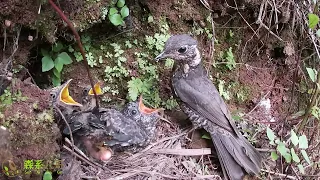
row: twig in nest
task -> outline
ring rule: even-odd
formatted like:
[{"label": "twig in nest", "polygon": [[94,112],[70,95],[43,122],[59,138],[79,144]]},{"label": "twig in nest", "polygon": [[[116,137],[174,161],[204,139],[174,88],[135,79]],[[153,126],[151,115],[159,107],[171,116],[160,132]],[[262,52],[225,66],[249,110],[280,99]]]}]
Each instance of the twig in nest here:
[{"label": "twig in nest", "polygon": [[65,138],[65,141],[69,146],[74,147],[74,151],[81,155],[82,156],[86,159],[89,160],[89,159],[78,147],[73,145],[68,138]]},{"label": "twig in nest", "polygon": [[90,179],[99,180],[101,179],[97,176],[81,176],[82,179]]},{"label": "twig in nest", "polygon": [[[127,176],[124,177],[131,177],[127,175],[129,175],[139,174],[143,173],[148,174],[152,176],[156,175],[161,176],[165,178],[172,179],[181,179],[181,177],[174,176],[170,175],[163,174],[158,172],[152,171],[143,170],[131,169],[126,169],[122,170],[117,170],[118,172],[129,171],[129,170],[132,171],[134,171],[129,173],[124,174]],[[117,178],[117,179],[123,179],[123,178],[122,174],[121,176],[117,176]],[[118,177],[120,177],[122,178],[118,178]],[[135,172],[136,173],[132,173],[134,172]]]},{"label": "twig in nest", "polygon": [[301,179],[292,165],[292,163],[290,166],[292,170],[296,176],[298,180],[302,180]]},{"label": "twig in nest", "polygon": [[204,7],[208,9],[209,11],[213,12],[213,11],[210,7],[209,3],[205,0],[200,0],[200,1]]},{"label": "twig in nest", "polygon": [[274,172],[263,169],[261,169],[261,171],[272,174],[277,176],[282,177],[293,180],[297,180],[297,178],[296,177],[285,174],[279,173]]},{"label": "twig in nest", "polygon": [[[68,147],[64,145],[63,144],[63,148],[72,154],[73,156],[78,158],[90,165],[94,167],[98,167],[102,169],[103,169],[105,168],[101,165],[96,163],[94,163],[87,159],[83,157],[83,156],[76,153]],[[72,164],[73,166],[73,163]]]},{"label": "twig in nest", "polygon": [[152,150],[151,153],[160,154],[168,154],[172,155],[189,156],[195,156],[210,155],[211,153],[211,149],[209,148],[202,148],[200,149],[160,149]]},{"label": "twig in nest", "polygon": [[53,105],[56,110],[57,110],[61,117],[64,121],[67,127],[69,132],[70,132],[70,137],[72,145],[72,151],[74,156],[73,157],[71,166],[69,170],[70,172],[73,168],[75,159],[74,146],[74,141],[71,128],[65,117],[62,113],[60,109],[54,104]]},{"label": "twig in nest", "polygon": [[143,150],[138,153],[137,153],[132,156],[128,158],[129,161],[134,159],[141,155],[142,154],[149,150],[156,145],[162,143],[162,142],[177,138],[182,136],[186,134],[186,132],[184,132],[180,134],[175,136],[169,137],[164,138],[159,140],[155,143],[151,144],[148,146]]},{"label": "twig in nest", "polygon": [[75,155],[80,159],[84,161],[88,164],[93,166],[98,167],[105,170],[105,169],[101,164],[91,161],[90,158],[85,155],[78,147],[73,145],[68,138],[65,138],[65,142],[72,147],[74,147],[74,151],[71,151],[67,146],[63,145],[63,148]]}]

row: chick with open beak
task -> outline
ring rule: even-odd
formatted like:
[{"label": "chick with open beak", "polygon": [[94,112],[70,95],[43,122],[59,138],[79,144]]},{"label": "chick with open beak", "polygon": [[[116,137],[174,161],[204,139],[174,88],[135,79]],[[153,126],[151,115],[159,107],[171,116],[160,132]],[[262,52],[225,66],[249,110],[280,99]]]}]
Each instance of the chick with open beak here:
[{"label": "chick with open beak", "polygon": [[[98,108],[98,115],[93,113],[89,111],[85,111],[71,118],[70,124],[69,124],[74,135],[79,136],[90,136],[92,141],[99,142],[104,142],[106,146],[111,147],[115,151],[129,150],[133,150],[139,147],[143,147],[149,144],[153,140],[155,136],[156,124],[159,117],[158,113],[160,109],[152,109],[145,106],[141,97],[138,101],[128,103],[121,111],[114,109],[108,108]],[[67,128],[64,132],[66,134],[70,134]]]},{"label": "chick with open beak", "polygon": [[[82,101],[83,107],[81,109],[82,111],[93,110],[96,106],[96,101],[95,99],[93,90],[91,86],[86,86],[88,87],[85,87],[82,93]],[[99,96],[103,95],[101,87],[102,83],[103,82],[98,81],[94,86],[94,89],[97,95],[98,96]]]},{"label": "chick with open beak", "polygon": [[[69,125],[74,138],[80,148],[84,146],[85,151],[92,157],[104,161],[111,157],[113,151],[133,150],[134,151],[138,148],[144,147],[150,143],[155,137],[156,124],[159,117],[158,113],[160,109],[153,109],[146,107],[143,103],[142,97],[137,101],[128,103],[121,111],[109,108],[101,108],[97,109],[97,113],[93,113],[92,111],[82,111],[74,114],[69,119]],[[63,132],[67,135],[70,135],[69,129],[65,128]],[[100,146],[102,142],[104,145]],[[108,149],[109,146],[112,150]]]},{"label": "chick with open beak", "polygon": [[[79,107],[82,109],[83,105],[75,101],[70,95],[69,90],[69,86],[72,80],[71,79],[59,86],[51,89],[50,93],[52,104],[60,108],[63,114],[67,120],[70,124],[71,131],[75,131],[79,132],[75,134],[75,144],[81,144],[85,146],[86,150],[90,156],[96,159],[104,161],[110,159],[112,152],[110,149],[100,144],[103,144],[103,142],[98,143],[91,138],[99,135],[96,135],[100,133],[102,134],[104,130],[98,131],[92,131],[94,129],[85,128],[81,128],[85,126],[89,127],[88,123],[91,123],[97,130],[97,127],[100,122],[96,116],[90,112],[85,113],[81,113]],[[99,92],[100,84],[97,88],[97,85],[95,86],[97,94],[102,92],[100,90]],[[63,132],[68,135],[70,134],[68,128],[66,127]],[[93,94],[92,90],[88,93]],[[92,134],[92,132],[95,132],[96,134]],[[81,129],[81,131],[77,130]]]},{"label": "chick with open beak", "polygon": [[74,100],[70,95],[69,90],[69,86],[72,80],[73,79],[69,79],[69,80],[62,84],[62,85],[55,87],[50,90],[50,96],[52,105],[54,105],[62,109],[63,114],[67,116],[71,115],[76,109],[78,107],[82,107],[82,104],[79,103]]}]

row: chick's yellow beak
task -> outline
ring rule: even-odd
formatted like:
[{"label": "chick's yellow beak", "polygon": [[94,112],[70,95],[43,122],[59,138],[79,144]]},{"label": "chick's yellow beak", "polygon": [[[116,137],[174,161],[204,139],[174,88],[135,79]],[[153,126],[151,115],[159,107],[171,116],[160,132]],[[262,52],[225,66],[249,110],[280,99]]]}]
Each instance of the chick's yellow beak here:
[{"label": "chick's yellow beak", "polygon": [[[102,95],[103,94],[102,91],[101,87],[102,83],[98,81],[94,86],[94,89],[97,95]],[[94,95],[93,89],[91,88],[88,93],[88,95]]]},{"label": "chick's yellow beak", "polygon": [[81,106],[83,105],[77,102],[70,96],[69,91],[69,85],[72,80],[71,78],[70,80],[68,80],[62,88],[61,92],[60,90],[59,99],[60,101],[68,105],[83,107]]}]

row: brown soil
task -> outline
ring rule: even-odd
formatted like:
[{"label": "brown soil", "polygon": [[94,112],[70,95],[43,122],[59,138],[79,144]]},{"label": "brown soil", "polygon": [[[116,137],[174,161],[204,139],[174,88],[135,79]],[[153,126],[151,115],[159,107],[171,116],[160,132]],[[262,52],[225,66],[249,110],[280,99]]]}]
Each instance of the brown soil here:
[{"label": "brown soil", "polygon": [[[16,94],[20,90],[22,98],[23,97],[27,99],[15,101],[3,113],[4,117],[1,120],[2,124],[6,124],[10,132],[10,137],[6,140],[8,144],[2,152],[8,152],[13,157],[17,159],[19,163],[24,162],[21,160],[39,160],[48,161],[58,157],[58,153],[60,148],[57,143],[60,138],[60,132],[57,126],[53,121],[53,114],[49,107],[49,95],[48,91],[42,90],[33,84],[15,79],[12,85],[12,94]],[[0,159],[2,163],[9,158]],[[5,118],[6,122],[3,121]]]}]

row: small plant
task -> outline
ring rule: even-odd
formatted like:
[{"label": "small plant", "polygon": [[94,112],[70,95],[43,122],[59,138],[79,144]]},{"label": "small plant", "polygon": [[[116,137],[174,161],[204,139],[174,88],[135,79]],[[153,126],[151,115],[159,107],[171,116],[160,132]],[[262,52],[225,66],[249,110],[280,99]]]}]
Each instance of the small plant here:
[{"label": "small plant", "polygon": [[150,36],[146,35],[145,39],[147,44],[148,49],[151,50],[156,50],[154,51],[153,51],[153,55],[157,55],[162,51],[166,41],[167,41],[170,36],[167,32],[169,28],[170,27],[166,24],[163,24],[159,31],[162,33],[155,33],[154,36]]},{"label": "small plant", "polygon": [[[86,58],[88,58],[88,54],[90,53],[90,50],[92,46],[91,43],[92,43],[91,41],[91,37],[87,35],[83,35],[82,37],[81,35],[81,41],[86,52],[87,52],[86,54]],[[68,51],[74,55],[77,62],[79,62],[83,60],[83,56],[82,56],[80,51],[78,47],[75,48],[75,49],[70,45],[69,44]],[[90,60],[92,61],[93,58],[94,59],[91,52],[92,59]],[[88,63],[90,66],[89,62]]]},{"label": "small plant", "polygon": [[111,23],[116,26],[123,25],[124,23],[124,17],[125,19],[128,15],[129,17],[129,8],[125,4],[125,0],[120,0],[116,1],[113,1],[109,10],[109,14],[108,17]]},{"label": "small plant", "polygon": [[232,47],[229,47],[227,51],[224,52],[222,51],[219,52],[218,59],[219,61],[222,61],[222,63],[220,62],[220,63],[219,62],[215,64],[213,64],[213,67],[216,67],[216,64],[220,64],[221,63],[221,64],[225,64],[225,65],[229,70],[233,70],[236,66],[235,58],[233,53],[232,51]]},{"label": "small plant", "polygon": [[225,85],[225,81],[223,80],[219,80],[218,86],[218,90],[221,96],[224,97],[225,100],[229,100],[231,99],[230,94],[230,92],[226,90],[224,83]]},{"label": "small plant", "polygon": [[22,96],[22,95],[21,91],[17,91],[16,93],[12,93],[10,89],[8,88],[9,89],[5,89],[3,94],[0,97],[0,111],[4,110],[7,107],[11,105],[12,105],[13,102],[26,101],[27,99],[27,97]]},{"label": "small plant", "polygon": [[[308,16],[308,25],[310,29],[315,30],[315,27],[316,29],[318,22],[319,24],[319,16],[315,14],[311,13],[309,13]],[[316,34],[319,38],[320,36],[320,29],[317,29]]]},{"label": "small plant", "polygon": [[[160,53],[163,50],[165,43],[170,36],[167,32],[168,32],[169,26],[165,23],[161,23],[160,28],[160,32],[156,33],[152,36],[145,35],[145,43],[148,51],[140,52],[135,52],[135,66],[137,70],[137,77],[132,77],[130,81],[128,81],[128,99],[133,101],[137,99],[138,95],[143,94],[144,99],[152,105],[152,106],[157,107],[163,105],[170,109],[174,108],[177,105],[174,99],[167,100],[163,103],[159,95],[159,89],[157,85],[159,81],[158,68],[156,65],[150,63],[149,59]],[[173,64],[173,60],[166,60],[166,68],[172,68]],[[135,41],[132,42],[137,45],[142,43]]]},{"label": "small plant", "polygon": [[166,109],[171,110],[177,107],[178,105],[177,101],[171,96],[171,97],[161,104],[166,108]]},{"label": "small plant", "polygon": [[121,79],[122,77],[126,77],[129,75],[129,71],[122,65],[127,61],[126,57],[123,56],[124,51],[119,44],[115,43],[111,43],[113,44],[109,44],[113,47],[113,52],[107,52],[105,56],[105,57],[113,60],[115,64],[116,65],[112,67],[110,66],[106,66],[105,71],[105,80],[109,82],[114,82],[115,78]]},{"label": "small plant", "polygon": [[280,154],[285,159],[287,163],[294,163],[298,168],[300,172],[300,173],[305,174],[303,163],[301,159],[304,159],[310,166],[312,163],[306,151],[308,148],[308,141],[306,136],[304,135],[299,136],[293,131],[295,130],[291,130],[291,134],[290,141],[287,142],[281,141],[281,139],[275,135],[275,133],[269,128],[268,127],[266,132],[269,140],[270,140],[269,144],[275,147],[276,151],[272,151],[271,153],[271,157],[274,161],[278,159]]},{"label": "small plant", "polygon": [[234,56],[232,51],[232,47],[231,46],[225,54],[225,58],[227,61],[226,67],[230,70],[234,69],[236,64],[235,61]]},{"label": "small plant", "polygon": [[90,52],[86,54],[86,58],[88,62],[88,64],[90,67],[97,66],[97,64],[96,60],[91,52]]},{"label": "small plant", "polygon": [[61,51],[67,47],[60,42],[58,42],[52,46],[51,51],[48,51],[44,49],[41,49],[42,59],[42,72],[46,72],[52,70],[52,82],[54,86],[57,86],[61,84],[61,73],[64,65],[68,65],[72,63],[72,60],[70,56],[66,53],[67,52]]}]

